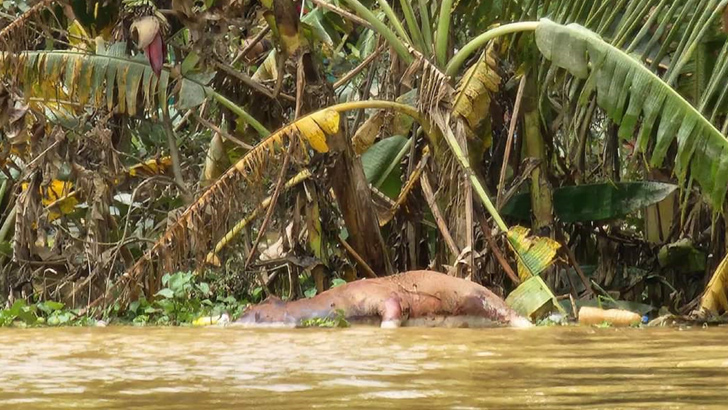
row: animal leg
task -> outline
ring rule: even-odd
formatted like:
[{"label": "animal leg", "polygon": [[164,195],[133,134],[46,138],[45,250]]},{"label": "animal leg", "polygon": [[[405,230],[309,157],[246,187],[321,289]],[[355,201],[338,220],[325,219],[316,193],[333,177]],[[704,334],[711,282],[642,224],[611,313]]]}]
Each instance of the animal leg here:
[{"label": "animal leg", "polygon": [[402,309],[399,297],[393,296],[384,301],[379,313],[381,318],[381,328],[396,328],[401,326],[402,322]]}]

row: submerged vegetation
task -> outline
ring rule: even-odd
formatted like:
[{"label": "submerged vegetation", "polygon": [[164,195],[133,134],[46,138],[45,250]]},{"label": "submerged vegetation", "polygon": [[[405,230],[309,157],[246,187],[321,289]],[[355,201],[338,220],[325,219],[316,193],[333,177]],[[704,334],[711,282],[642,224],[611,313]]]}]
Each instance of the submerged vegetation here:
[{"label": "submerged vegetation", "polygon": [[[662,1],[497,0],[476,2],[405,0],[63,0],[12,0],[0,7],[0,324],[91,324],[95,319],[138,324],[190,324],[202,316],[239,315],[245,305],[275,295],[288,299],[312,296],[343,282],[427,268],[478,281],[504,296],[513,307],[535,320],[578,315],[579,308],[597,305],[621,309],[652,318],[668,312],[705,319],[728,311],[727,206],[728,176],[728,48],[726,0]],[[343,326],[342,317],[312,321],[308,326]]]},{"label": "submerged vegetation", "polygon": [[345,318],[343,310],[338,309],[333,317],[307,319],[302,322],[302,327],[321,327],[336,328],[349,327],[350,323]]}]

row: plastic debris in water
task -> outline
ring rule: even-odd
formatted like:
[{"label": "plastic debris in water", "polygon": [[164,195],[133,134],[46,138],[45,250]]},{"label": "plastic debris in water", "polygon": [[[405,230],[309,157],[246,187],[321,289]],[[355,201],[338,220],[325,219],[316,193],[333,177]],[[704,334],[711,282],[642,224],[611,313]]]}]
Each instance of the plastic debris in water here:
[{"label": "plastic debris in water", "polygon": [[579,324],[584,325],[597,325],[605,322],[615,326],[629,326],[639,324],[642,322],[642,317],[638,314],[627,310],[617,309],[612,309],[606,310],[598,308],[584,306],[579,309]]},{"label": "plastic debris in water", "polygon": [[193,326],[203,326],[220,325],[224,325],[230,323],[230,315],[226,312],[220,315],[216,316],[204,316],[194,320],[192,323]]}]

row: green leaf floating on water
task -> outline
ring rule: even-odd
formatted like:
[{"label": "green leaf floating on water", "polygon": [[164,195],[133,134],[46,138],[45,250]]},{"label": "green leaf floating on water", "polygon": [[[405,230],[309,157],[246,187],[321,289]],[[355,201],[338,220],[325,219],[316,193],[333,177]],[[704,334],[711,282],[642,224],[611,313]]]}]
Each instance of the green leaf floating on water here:
[{"label": "green leaf floating on water", "polygon": [[[619,135],[623,138],[632,138],[639,126],[636,149],[646,153],[649,145],[655,146],[648,156],[651,166],[660,167],[673,141],[677,138],[677,152],[675,160],[675,171],[681,181],[685,179],[688,172],[700,185],[704,194],[714,210],[721,210],[728,190],[728,141],[717,128],[674,89],[644,66],[641,62],[604,41],[596,34],[577,24],[564,26],[542,18],[536,30],[536,42],[541,53],[555,65],[565,69],[578,78],[586,79],[580,103],[591,97],[591,91],[596,91],[597,103],[615,123],[620,124]],[[649,143],[654,137],[654,144]]]},{"label": "green leaf floating on water", "polygon": [[[640,209],[656,203],[662,200],[677,189],[677,185],[658,182],[620,182],[571,186],[558,188],[554,192],[554,213],[564,222],[598,221],[618,218]],[[530,193],[515,195],[501,210],[502,215],[516,218],[522,220],[529,220],[531,211]]]}]

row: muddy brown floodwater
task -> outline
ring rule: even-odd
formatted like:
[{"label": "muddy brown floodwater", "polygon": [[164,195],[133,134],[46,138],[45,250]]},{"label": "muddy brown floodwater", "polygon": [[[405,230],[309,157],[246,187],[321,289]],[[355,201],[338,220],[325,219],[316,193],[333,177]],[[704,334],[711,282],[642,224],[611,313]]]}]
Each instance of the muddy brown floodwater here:
[{"label": "muddy brown floodwater", "polygon": [[425,329],[409,328],[386,330],[375,328],[276,330],[255,330],[228,328],[149,328],[113,327],[91,328],[0,329],[0,409],[171,409],[428,408],[559,409],[573,406],[582,409],[649,408],[728,409],[728,328],[684,330],[670,329],[607,329],[579,328],[491,329]]}]

